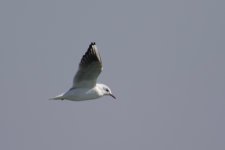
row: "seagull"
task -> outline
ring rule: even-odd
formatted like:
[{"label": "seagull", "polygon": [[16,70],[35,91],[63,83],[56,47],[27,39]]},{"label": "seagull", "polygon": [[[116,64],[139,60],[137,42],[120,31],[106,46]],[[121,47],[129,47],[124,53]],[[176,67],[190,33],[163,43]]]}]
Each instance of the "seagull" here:
[{"label": "seagull", "polygon": [[83,56],[80,62],[79,67],[79,68],[73,79],[73,84],[71,88],[66,92],[59,95],[50,99],[57,100],[66,100],[77,101],[90,100],[99,98],[103,96],[107,96],[108,95],[116,99],[116,98],[112,93],[110,89],[107,85],[98,83],[96,83],[97,79],[103,68],[102,66],[102,62],[99,51],[98,50],[95,42],[91,42],[86,52]]}]

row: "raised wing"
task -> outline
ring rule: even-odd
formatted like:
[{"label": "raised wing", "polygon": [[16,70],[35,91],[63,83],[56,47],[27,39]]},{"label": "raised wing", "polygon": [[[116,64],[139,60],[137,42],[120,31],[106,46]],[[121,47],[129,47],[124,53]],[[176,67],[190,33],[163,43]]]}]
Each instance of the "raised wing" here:
[{"label": "raised wing", "polygon": [[102,70],[102,63],[101,58],[96,46],[95,42],[92,42],[89,46],[88,50],[86,52],[83,56],[79,65],[79,68],[75,76],[74,75],[73,84],[73,88],[80,87],[78,88],[84,87],[82,88],[87,88],[94,87],[96,84],[97,79]]}]

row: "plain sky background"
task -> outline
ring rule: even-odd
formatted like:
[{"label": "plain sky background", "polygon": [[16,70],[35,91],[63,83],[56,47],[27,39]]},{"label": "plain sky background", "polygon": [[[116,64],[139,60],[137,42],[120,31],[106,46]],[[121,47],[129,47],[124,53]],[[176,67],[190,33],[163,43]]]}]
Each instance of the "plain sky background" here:
[{"label": "plain sky background", "polygon": [[[135,150],[140,149],[155,150],[225,150],[225,144],[225,1],[221,0],[163,0],[141,1],[125,1],[115,0],[111,1],[59,0],[0,0],[0,93],[1,97],[0,104],[0,149],[5,150],[102,150]],[[108,85],[117,97],[117,101],[108,96],[97,100],[80,102],[62,101],[49,101],[48,99],[57,95],[71,87],[74,74],[77,70],[79,61],[92,41],[96,42],[102,57],[104,69],[98,81]]]}]

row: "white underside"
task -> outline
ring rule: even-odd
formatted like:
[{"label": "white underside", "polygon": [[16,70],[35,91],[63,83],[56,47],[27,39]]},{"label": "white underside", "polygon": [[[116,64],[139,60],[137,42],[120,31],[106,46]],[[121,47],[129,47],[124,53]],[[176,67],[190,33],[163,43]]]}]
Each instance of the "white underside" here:
[{"label": "white underside", "polygon": [[78,101],[87,100],[96,99],[102,97],[103,95],[101,91],[101,89],[100,91],[97,85],[95,87],[90,89],[91,88],[75,88],[71,89],[68,91],[55,97],[55,98],[52,99],[57,100],[65,100],[63,99],[74,101]]}]

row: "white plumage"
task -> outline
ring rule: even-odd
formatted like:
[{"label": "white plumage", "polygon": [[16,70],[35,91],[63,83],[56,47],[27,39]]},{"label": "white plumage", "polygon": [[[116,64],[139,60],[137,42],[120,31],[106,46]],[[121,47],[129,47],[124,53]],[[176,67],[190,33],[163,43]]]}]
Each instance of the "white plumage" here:
[{"label": "white plumage", "polygon": [[96,83],[97,79],[103,68],[102,69],[102,64],[101,57],[99,53],[96,45],[95,42],[92,42],[86,52],[83,56],[80,62],[78,71],[77,72],[74,77],[73,82],[73,86],[68,91],[57,96],[51,99],[58,100],[65,100],[63,99],[75,101],[89,100],[99,98],[105,95],[109,95],[116,99],[116,98],[112,93],[110,89],[107,85],[101,84]]}]

